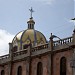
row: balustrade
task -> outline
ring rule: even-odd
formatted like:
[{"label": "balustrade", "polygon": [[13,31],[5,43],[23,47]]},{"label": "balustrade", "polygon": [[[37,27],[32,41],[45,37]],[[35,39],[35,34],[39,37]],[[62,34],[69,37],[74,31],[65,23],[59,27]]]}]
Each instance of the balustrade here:
[{"label": "balustrade", "polygon": [[[62,39],[55,41],[53,41],[53,46],[56,46],[66,44],[71,43],[73,39],[73,37],[67,37],[69,38]],[[31,52],[39,51],[40,50],[47,49],[48,47],[48,43],[47,43],[45,44],[44,44],[31,48]],[[13,57],[15,57],[23,54],[27,54],[28,49],[27,51],[27,49],[19,51],[13,53]],[[9,58],[9,54],[2,56],[0,56],[0,61],[1,59],[5,59]]]},{"label": "balustrade", "polygon": [[53,42],[53,46],[61,45],[71,43],[73,39],[73,37],[69,37],[67,38],[58,40]]},{"label": "balustrade", "polygon": [[18,56],[24,54],[28,53],[27,52],[27,49],[24,50],[16,52],[13,53],[13,57]]},{"label": "balustrade", "polygon": [[9,54],[2,56],[0,56],[0,60],[9,58]]},{"label": "balustrade", "polygon": [[48,48],[48,44],[44,44],[46,45],[42,45],[32,48],[31,51],[33,52],[44,49]]}]

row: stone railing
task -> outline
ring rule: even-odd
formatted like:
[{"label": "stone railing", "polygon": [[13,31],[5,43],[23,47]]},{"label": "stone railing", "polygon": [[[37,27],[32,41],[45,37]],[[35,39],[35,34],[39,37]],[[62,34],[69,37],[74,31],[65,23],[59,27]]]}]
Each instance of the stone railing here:
[{"label": "stone railing", "polygon": [[73,37],[69,37],[67,38],[61,39],[53,42],[53,46],[56,46],[66,44],[71,43],[73,39]]},{"label": "stone railing", "polygon": [[9,54],[2,56],[0,56],[0,60],[4,59],[8,59],[9,58]]},{"label": "stone railing", "polygon": [[19,56],[20,55],[27,54],[27,49],[19,51],[13,53],[13,57]]},{"label": "stone railing", "polygon": [[32,52],[38,51],[44,49],[48,48],[48,42],[47,44],[41,45],[38,46],[31,49]]},{"label": "stone railing", "polygon": [[[40,51],[38,50],[47,49],[48,48],[48,44],[46,44],[42,45],[44,44],[40,45],[36,47],[31,48],[31,52]],[[25,50],[21,50],[19,51],[13,52],[13,57],[14,57],[26,54],[28,53],[28,49],[23,49]],[[0,60],[2,59],[6,59],[10,58],[10,55],[8,54],[3,56],[2,57],[1,55]]]}]

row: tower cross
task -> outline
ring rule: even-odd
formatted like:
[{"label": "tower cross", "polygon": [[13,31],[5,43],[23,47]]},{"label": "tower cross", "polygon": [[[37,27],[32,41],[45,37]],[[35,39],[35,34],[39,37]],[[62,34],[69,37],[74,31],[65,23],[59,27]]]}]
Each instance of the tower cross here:
[{"label": "tower cross", "polygon": [[30,17],[32,18],[32,14],[34,11],[32,8],[32,6],[30,10],[29,8],[30,13],[31,13]]}]

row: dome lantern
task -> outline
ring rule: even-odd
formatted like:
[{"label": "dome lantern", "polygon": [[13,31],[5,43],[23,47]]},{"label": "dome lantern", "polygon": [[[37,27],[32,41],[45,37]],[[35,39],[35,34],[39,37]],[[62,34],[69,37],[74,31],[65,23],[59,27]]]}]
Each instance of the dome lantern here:
[{"label": "dome lantern", "polygon": [[30,18],[27,22],[28,26],[28,29],[34,29],[34,25],[35,23],[33,19],[32,14],[34,12],[32,8],[32,6],[30,10],[29,8],[30,14],[31,12]]},{"label": "dome lantern", "polygon": [[34,18],[30,18],[28,22],[27,20],[28,28],[29,29],[34,29],[34,25],[35,23],[33,19]]}]

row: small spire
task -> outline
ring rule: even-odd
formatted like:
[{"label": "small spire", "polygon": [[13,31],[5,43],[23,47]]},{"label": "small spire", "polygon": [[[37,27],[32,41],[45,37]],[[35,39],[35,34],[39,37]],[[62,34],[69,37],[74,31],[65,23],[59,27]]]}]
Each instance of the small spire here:
[{"label": "small spire", "polygon": [[34,11],[32,8],[32,6],[30,10],[29,8],[30,14],[31,12],[30,16],[31,20],[33,18],[32,15],[32,14]]}]

